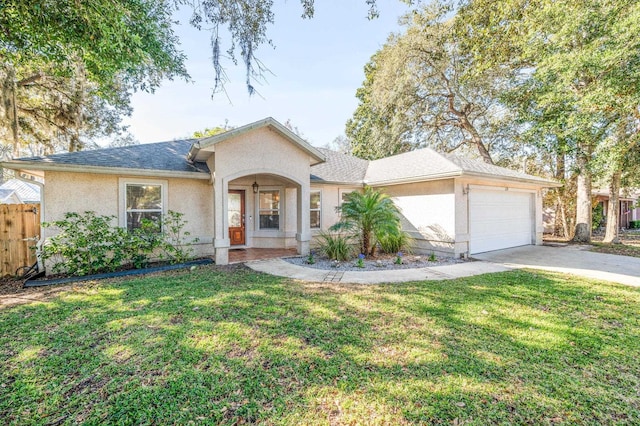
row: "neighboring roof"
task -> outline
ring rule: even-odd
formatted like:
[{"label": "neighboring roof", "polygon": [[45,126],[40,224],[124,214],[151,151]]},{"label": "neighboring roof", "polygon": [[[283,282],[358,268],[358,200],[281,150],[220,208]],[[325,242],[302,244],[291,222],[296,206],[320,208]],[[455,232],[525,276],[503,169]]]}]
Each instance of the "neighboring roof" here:
[{"label": "neighboring roof", "polygon": [[429,148],[423,148],[370,162],[364,180],[366,184],[375,185],[395,184],[457,177],[462,175],[513,180],[550,186],[558,186],[557,182],[486,163],[480,160],[468,159],[449,154],[440,154]]},{"label": "neighboring roof", "polygon": [[276,131],[296,145],[316,160],[313,164],[317,164],[325,161],[323,154],[316,148],[271,117],[270,117],[212,136],[197,140],[197,141],[189,152],[188,159],[196,159],[199,151],[205,148],[212,147],[219,143],[257,129],[267,127]]},{"label": "neighboring roof", "polygon": [[317,148],[326,157],[326,162],[315,165],[311,167],[311,181],[321,183],[337,183],[362,185],[370,161],[365,160],[349,155],[323,148]]},{"label": "neighboring roof", "polygon": [[[632,201],[640,198],[640,191],[636,189],[628,188],[621,188],[619,194],[619,198],[624,201]],[[597,187],[592,189],[592,194],[599,197],[609,199],[610,194],[608,189],[598,188]]]},{"label": "neighboring roof", "polygon": [[187,160],[187,155],[192,144],[196,140],[176,140],[178,141],[163,142],[93,150],[55,154],[42,157],[29,157],[16,159],[2,164],[11,168],[19,168],[28,169],[32,167],[36,170],[53,170],[122,173],[126,170],[137,172],[145,171],[152,172],[142,174],[150,174],[180,176],[209,178],[209,171],[205,163],[192,163]]},{"label": "neighboring roof", "polygon": [[0,185],[0,189],[5,190],[10,190],[15,191],[22,201],[26,203],[40,202],[40,188],[38,185],[24,181],[19,179],[11,179],[4,183],[5,184]]},{"label": "neighboring roof", "polygon": [[22,201],[14,189],[8,189],[0,188],[0,204],[11,204],[22,203]]}]

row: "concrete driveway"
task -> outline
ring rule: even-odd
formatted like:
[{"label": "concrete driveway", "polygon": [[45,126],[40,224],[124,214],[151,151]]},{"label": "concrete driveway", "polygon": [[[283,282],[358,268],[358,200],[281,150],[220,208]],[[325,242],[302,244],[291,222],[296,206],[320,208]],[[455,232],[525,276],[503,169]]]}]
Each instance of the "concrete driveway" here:
[{"label": "concrete driveway", "polygon": [[530,268],[572,274],[584,277],[608,281],[640,287],[640,258],[598,253],[588,251],[589,246],[570,245],[562,247],[542,246],[526,246],[472,255],[473,258],[498,264],[512,268]]}]

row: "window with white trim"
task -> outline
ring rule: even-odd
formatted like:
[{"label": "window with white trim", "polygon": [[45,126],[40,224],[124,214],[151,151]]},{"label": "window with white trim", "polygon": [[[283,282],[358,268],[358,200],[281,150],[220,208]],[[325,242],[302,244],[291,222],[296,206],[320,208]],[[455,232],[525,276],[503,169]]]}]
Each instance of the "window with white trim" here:
[{"label": "window with white trim", "polygon": [[140,228],[145,219],[159,222],[165,212],[165,206],[166,188],[164,184],[159,182],[134,182],[122,182],[121,188],[124,205],[123,217],[121,220],[122,225],[129,231]]},{"label": "window with white trim", "polygon": [[321,229],[321,190],[310,190],[310,229]]},{"label": "window with white trim", "polygon": [[261,190],[259,192],[259,229],[264,230],[278,230],[280,227],[280,190],[275,189],[269,190]]}]

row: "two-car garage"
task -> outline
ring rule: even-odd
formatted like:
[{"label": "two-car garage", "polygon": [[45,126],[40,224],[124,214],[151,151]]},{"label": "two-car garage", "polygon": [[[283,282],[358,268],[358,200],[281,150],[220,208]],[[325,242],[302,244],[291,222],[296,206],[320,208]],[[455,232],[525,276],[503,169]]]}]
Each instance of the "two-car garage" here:
[{"label": "two-car garage", "polygon": [[469,253],[474,254],[535,243],[535,206],[534,201],[535,193],[528,191],[516,190],[509,188],[484,188],[471,188],[468,193]]}]

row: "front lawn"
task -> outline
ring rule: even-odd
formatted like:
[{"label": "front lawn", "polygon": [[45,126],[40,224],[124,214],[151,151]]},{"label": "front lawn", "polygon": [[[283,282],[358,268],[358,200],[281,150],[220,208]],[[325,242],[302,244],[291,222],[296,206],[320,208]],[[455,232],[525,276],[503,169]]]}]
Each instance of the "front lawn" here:
[{"label": "front lawn", "polygon": [[238,424],[252,422],[272,424],[403,424],[408,423],[472,425],[505,424],[640,424],[640,289],[547,273],[510,272],[449,281],[370,286],[309,284],[263,275],[241,268],[222,270],[205,266],[195,271],[80,286],[47,301],[0,309],[0,418],[8,424]]}]

